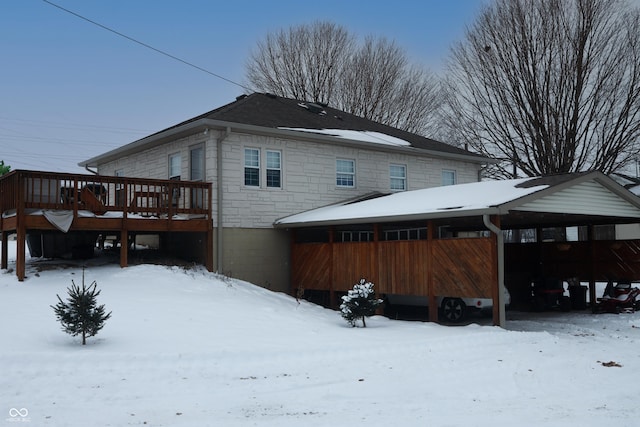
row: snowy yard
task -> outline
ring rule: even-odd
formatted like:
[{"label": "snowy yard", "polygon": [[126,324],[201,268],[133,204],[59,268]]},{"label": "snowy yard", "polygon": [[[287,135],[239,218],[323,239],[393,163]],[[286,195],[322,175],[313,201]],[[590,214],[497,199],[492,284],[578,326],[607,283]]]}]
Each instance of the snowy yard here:
[{"label": "snowy yard", "polygon": [[[27,279],[20,284],[12,271],[0,272],[0,424],[43,426],[350,426],[359,425],[382,426],[635,426],[640,423],[639,382],[635,378],[640,372],[640,314],[536,313],[507,312],[508,330],[475,324],[455,328],[420,322],[393,321],[382,317],[369,318],[366,329],[349,327],[338,313],[245,283],[220,277],[202,270],[144,265],[122,269],[116,265],[95,265],[86,269],[86,284],[96,280],[102,292],[97,301],[114,313],[101,332],[83,347],[79,339],[63,334],[50,306],[56,303],[56,293],[65,299],[67,286],[83,281],[81,268],[60,268],[37,272],[35,262],[27,262]],[[10,268],[15,258],[15,244],[10,245]]]}]

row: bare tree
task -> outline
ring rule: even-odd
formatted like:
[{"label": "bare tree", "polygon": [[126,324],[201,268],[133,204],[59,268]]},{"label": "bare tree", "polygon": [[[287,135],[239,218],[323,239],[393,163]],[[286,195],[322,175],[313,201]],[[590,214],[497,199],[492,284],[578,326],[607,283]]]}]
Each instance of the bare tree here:
[{"label": "bare tree", "polygon": [[395,42],[382,38],[367,37],[360,46],[344,28],[328,22],[317,22],[311,25],[295,27],[268,35],[264,41],[260,42],[247,63],[247,78],[256,90],[313,102],[326,103],[350,113],[415,133],[427,133],[442,102],[442,94],[439,80],[427,70],[410,64],[404,52]]},{"label": "bare tree", "polygon": [[264,41],[258,42],[257,49],[253,51],[247,63],[247,79],[259,90],[272,93],[280,96],[321,103],[328,103],[335,93],[337,82],[334,77],[341,74],[354,43],[353,37],[343,28],[329,22],[317,22],[308,26],[302,25],[267,35]]},{"label": "bare tree", "polygon": [[397,44],[384,38],[378,39],[367,37],[361,47],[352,54],[343,73],[340,77],[340,89],[336,95],[335,105],[342,110],[376,121],[411,132],[425,134],[433,131],[432,127],[435,114],[441,106],[443,99],[439,81],[434,75],[425,69],[410,65],[405,53]]},{"label": "bare tree", "polygon": [[626,3],[616,0],[497,0],[493,5],[486,8],[467,32],[465,39],[453,48],[448,85],[448,123],[450,131],[481,153],[503,161],[491,170],[493,176],[503,177],[521,174],[532,176],[588,170],[599,170],[607,174],[631,163],[637,155],[640,142],[640,21],[638,11],[630,9]]}]

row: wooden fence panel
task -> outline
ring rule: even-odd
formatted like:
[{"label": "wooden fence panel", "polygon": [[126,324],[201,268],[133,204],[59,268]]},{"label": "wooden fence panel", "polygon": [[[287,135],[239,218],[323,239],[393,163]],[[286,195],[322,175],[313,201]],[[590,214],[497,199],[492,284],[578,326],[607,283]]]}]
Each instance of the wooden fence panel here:
[{"label": "wooden fence panel", "polygon": [[477,238],[424,241],[402,241],[306,244],[295,244],[292,253],[293,274],[293,288],[302,287],[309,290],[324,290],[347,291],[362,277],[376,284],[376,292],[409,295],[428,296],[428,245],[433,243],[433,275],[435,295],[450,296],[491,298],[493,289],[497,280],[497,262],[495,255],[493,240]]},{"label": "wooden fence panel", "polygon": [[[346,291],[351,289],[362,277],[376,284],[378,283],[378,272],[376,252],[376,243],[368,242],[359,242],[355,243],[337,243],[333,245],[333,276],[334,290],[341,291]],[[376,291],[381,292],[378,288]]]},{"label": "wooden fence panel", "polygon": [[292,287],[299,289],[322,290],[330,290],[332,285],[331,266],[332,261],[331,250],[331,244],[327,243],[314,243],[312,244],[299,244],[295,245],[291,255],[292,259]]},{"label": "wooden fence panel", "polygon": [[[619,241],[565,242],[551,242],[524,244],[509,244],[505,246],[506,268],[506,273],[510,275],[518,274],[530,280],[536,277],[555,277],[562,280],[575,277],[582,281],[588,281],[593,273],[595,280],[601,281],[610,278],[640,281],[640,240],[620,240]],[[591,250],[593,246],[593,255]]]},{"label": "wooden fence panel", "polygon": [[379,280],[376,284],[376,292],[382,293],[428,296],[427,279],[427,255],[428,241],[391,241],[379,242],[378,262],[379,272]]},{"label": "wooden fence panel", "polygon": [[456,239],[434,240],[433,259],[434,291],[435,295],[444,296],[461,297],[492,298],[492,290],[496,285],[497,260],[494,259],[493,240],[486,238],[476,238],[474,239]]},{"label": "wooden fence panel", "polygon": [[623,240],[619,241],[596,241],[595,253],[597,254],[594,268],[597,279],[601,279],[610,278],[616,280],[621,279],[635,281],[640,281],[640,241],[636,240]]}]

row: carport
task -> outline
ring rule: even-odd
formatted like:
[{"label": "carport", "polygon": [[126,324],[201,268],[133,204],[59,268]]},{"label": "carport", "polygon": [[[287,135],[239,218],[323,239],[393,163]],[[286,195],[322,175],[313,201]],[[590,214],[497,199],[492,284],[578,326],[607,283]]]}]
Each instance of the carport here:
[{"label": "carport", "polygon": [[[640,199],[610,178],[598,171],[536,178],[481,182],[379,195],[373,195],[293,215],[276,221],[274,227],[292,229],[291,277],[293,293],[324,292],[329,296],[329,305],[337,306],[337,295],[348,290],[361,276],[375,282],[377,293],[426,297],[430,307],[436,307],[437,297],[492,298],[494,324],[504,326],[505,316],[503,299],[505,282],[515,299],[526,297],[532,278],[543,276],[565,279],[572,278],[589,283],[591,301],[595,301],[595,282],[612,279],[640,280],[640,240],[598,240],[595,231],[599,225],[640,224]],[[583,227],[577,241],[545,237],[545,230]],[[505,231],[533,230],[534,238],[505,243]],[[437,322],[437,310],[429,310],[429,319]]]}]

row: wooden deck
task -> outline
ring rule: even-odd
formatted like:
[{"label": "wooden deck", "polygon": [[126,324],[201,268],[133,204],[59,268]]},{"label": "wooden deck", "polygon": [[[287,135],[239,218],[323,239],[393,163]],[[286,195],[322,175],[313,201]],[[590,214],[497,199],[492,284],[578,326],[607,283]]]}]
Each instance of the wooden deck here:
[{"label": "wooden deck", "polygon": [[[8,236],[13,233],[17,234],[16,274],[21,282],[25,276],[25,242],[28,232],[54,231],[62,233],[91,232],[118,234],[120,242],[128,242],[130,233],[204,233],[206,236],[202,258],[210,272],[213,268],[212,254],[213,250],[212,211],[211,205],[212,187],[210,183],[184,181],[162,180],[17,170],[0,177],[0,230],[2,234],[1,268],[6,269],[8,264],[7,259]],[[128,244],[121,244],[120,263],[124,268],[128,263]],[[61,216],[63,224],[56,224],[46,217]],[[70,220],[70,226],[64,231]]]}]

